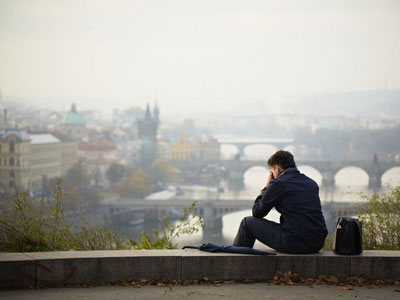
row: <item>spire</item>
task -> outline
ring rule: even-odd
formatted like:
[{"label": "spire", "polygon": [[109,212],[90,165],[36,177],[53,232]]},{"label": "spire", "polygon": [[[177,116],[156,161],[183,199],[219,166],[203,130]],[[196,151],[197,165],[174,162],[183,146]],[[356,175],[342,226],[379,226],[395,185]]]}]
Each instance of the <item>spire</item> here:
[{"label": "spire", "polygon": [[151,116],[149,104],[148,102],[147,104],[145,116],[146,121],[147,120],[151,119]]},{"label": "spire", "polygon": [[74,103],[72,103],[71,108],[71,112],[76,112],[77,111],[76,108],[76,104]]},{"label": "spire", "polygon": [[159,110],[158,106],[157,99],[156,100],[153,112],[155,120],[158,121],[159,121]]}]

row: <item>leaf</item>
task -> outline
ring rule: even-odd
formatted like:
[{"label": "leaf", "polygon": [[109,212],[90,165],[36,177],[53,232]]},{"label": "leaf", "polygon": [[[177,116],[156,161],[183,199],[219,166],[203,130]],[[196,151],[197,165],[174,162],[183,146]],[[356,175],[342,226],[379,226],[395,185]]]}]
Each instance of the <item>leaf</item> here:
[{"label": "leaf", "polygon": [[339,280],[336,276],[331,275],[333,276],[328,277],[326,281],[327,281],[328,284],[336,284],[340,281]]},{"label": "leaf", "polygon": [[338,290],[344,290],[349,291],[354,289],[351,287],[340,287],[342,288],[338,288]]},{"label": "leaf", "polygon": [[296,283],[289,279],[287,283],[287,284],[291,286],[296,284]]},{"label": "leaf", "polygon": [[167,285],[163,283],[160,282],[156,284],[157,286],[162,287],[166,287]]}]

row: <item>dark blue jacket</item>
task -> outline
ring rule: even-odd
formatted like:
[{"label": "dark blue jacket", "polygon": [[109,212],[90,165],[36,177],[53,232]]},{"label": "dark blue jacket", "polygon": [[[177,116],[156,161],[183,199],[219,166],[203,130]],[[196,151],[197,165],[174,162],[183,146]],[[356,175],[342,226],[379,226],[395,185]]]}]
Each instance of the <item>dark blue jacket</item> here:
[{"label": "dark blue jacket", "polygon": [[305,175],[300,173],[296,168],[289,168],[279,175],[278,178],[272,180],[267,188],[264,188],[261,193],[256,199],[252,211],[254,217],[262,218],[268,214],[273,207],[281,214],[280,223],[283,229],[287,234],[288,240],[294,242],[299,241],[310,247],[315,248],[322,247],[328,232],[322,212],[318,185],[311,179]]}]

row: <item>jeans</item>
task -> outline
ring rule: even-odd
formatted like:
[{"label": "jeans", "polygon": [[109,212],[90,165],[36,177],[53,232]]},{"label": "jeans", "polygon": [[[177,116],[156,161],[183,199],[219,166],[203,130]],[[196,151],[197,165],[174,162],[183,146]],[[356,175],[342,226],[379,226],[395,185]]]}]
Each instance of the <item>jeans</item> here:
[{"label": "jeans", "polygon": [[321,249],[323,245],[315,247],[310,247],[303,242],[290,236],[287,232],[283,230],[280,224],[261,218],[249,216],[244,218],[241,223],[237,234],[232,245],[252,248],[256,239],[268,246],[280,252],[295,254],[317,253]]}]

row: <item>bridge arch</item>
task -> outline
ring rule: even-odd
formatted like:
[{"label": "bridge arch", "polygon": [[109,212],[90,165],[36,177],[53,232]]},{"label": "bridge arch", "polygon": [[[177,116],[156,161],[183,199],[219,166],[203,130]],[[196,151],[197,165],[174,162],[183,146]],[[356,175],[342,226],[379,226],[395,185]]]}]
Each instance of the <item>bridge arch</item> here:
[{"label": "bridge arch", "polygon": [[253,166],[244,171],[243,176],[243,181],[245,186],[253,188],[254,187],[261,188],[266,181],[268,176],[268,168],[265,166],[256,165],[258,166]]},{"label": "bridge arch", "polygon": [[400,167],[393,167],[384,172],[384,173],[381,178],[381,181],[382,185],[399,186],[400,184]]},{"label": "bridge arch", "polygon": [[220,152],[221,154],[221,160],[233,160],[236,154],[237,155],[240,151],[240,150],[236,145],[232,144],[221,144]]},{"label": "bridge arch", "polygon": [[334,177],[336,187],[337,186],[367,186],[369,185],[370,177],[368,173],[363,169],[359,167],[352,166],[348,166],[341,169],[336,173]]},{"label": "bridge arch", "polygon": [[318,185],[321,185],[323,181],[323,176],[320,171],[313,167],[309,165],[300,165],[299,167],[298,165],[298,170],[302,173],[314,180]]},{"label": "bridge arch", "polygon": [[243,159],[246,160],[268,160],[268,158],[278,150],[274,145],[270,144],[251,144],[247,146],[246,146],[243,151],[244,155]]},{"label": "bridge arch", "polygon": [[230,213],[227,214],[222,217],[222,236],[223,236],[233,241],[234,239],[240,224],[243,218],[247,216],[251,216],[251,203],[249,200],[249,209],[242,210]]}]

